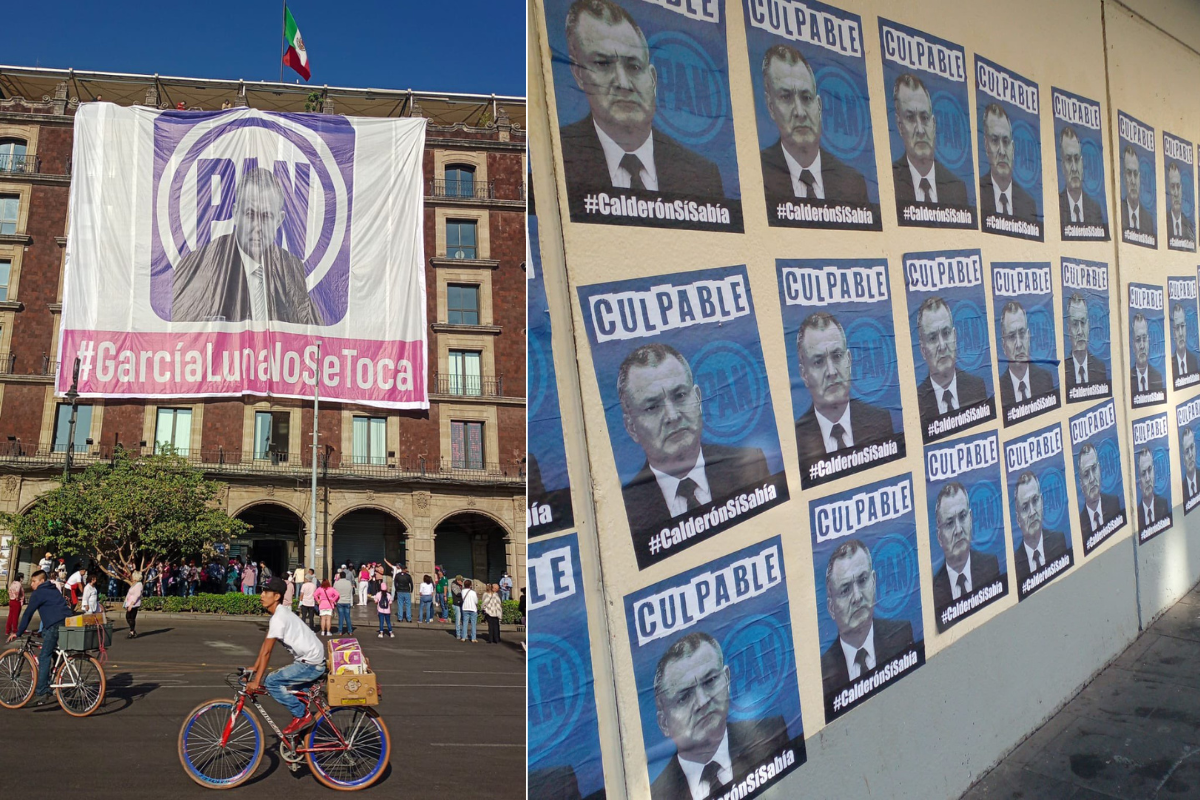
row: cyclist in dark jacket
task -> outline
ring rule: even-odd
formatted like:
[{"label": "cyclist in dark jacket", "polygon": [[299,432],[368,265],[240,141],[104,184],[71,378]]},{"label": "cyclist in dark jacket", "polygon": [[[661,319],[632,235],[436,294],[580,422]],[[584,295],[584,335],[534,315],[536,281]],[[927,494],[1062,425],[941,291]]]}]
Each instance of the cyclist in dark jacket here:
[{"label": "cyclist in dark jacket", "polygon": [[39,570],[32,574],[30,584],[32,591],[28,605],[21,618],[17,633],[8,635],[7,641],[11,642],[24,633],[31,621],[35,611],[39,612],[43,628],[43,639],[40,657],[38,659],[38,675],[34,707],[51,703],[50,674],[57,646],[61,624],[72,612],[64,597],[48,580],[45,571]]}]

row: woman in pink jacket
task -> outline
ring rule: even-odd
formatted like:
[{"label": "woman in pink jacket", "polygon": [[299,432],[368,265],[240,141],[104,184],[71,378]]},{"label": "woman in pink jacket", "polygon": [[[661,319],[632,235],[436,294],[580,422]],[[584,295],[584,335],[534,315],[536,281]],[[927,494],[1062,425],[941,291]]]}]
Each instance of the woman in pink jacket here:
[{"label": "woman in pink jacket", "polygon": [[333,612],[338,600],[338,592],[332,588],[328,580],[323,580],[320,587],[314,592],[314,599],[318,605],[321,624],[321,636],[329,636]]}]

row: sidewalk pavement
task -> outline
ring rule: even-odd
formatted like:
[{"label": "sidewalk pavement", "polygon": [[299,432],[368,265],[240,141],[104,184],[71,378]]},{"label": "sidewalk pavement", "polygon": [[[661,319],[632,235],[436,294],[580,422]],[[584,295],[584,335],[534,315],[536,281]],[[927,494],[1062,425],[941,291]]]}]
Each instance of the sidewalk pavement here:
[{"label": "sidewalk pavement", "polygon": [[1008,798],[1028,800],[1129,800],[1147,798],[1200,798],[1200,583],[1174,605],[1060,710],[963,795],[962,800]]}]

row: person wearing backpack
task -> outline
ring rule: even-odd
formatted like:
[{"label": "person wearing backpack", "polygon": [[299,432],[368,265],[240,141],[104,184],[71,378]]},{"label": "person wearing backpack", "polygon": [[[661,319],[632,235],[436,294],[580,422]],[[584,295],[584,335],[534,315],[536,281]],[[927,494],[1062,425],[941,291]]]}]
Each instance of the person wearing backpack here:
[{"label": "person wearing backpack", "polygon": [[385,627],[390,638],[394,638],[391,619],[391,598],[385,578],[380,578],[378,590],[374,596],[379,620],[379,629],[378,638],[383,638]]}]

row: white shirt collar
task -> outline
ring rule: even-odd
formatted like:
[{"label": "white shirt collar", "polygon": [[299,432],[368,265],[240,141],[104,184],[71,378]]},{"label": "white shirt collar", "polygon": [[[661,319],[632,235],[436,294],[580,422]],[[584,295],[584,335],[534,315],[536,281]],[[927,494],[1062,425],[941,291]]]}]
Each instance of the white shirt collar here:
[{"label": "white shirt collar", "polygon": [[1140,391],[1143,381],[1148,391],[1150,387],[1148,375],[1149,364],[1145,370],[1138,369],[1135,364],[1135,391]]},{"label": "white shirt collar", "polygon": [[[1183,236],[1182,217],[1180,216],[1176,216],[1169,213],[1169,220],[1171,227],[1171,231],[1172,235],[1178,235]],[[1179,233],[1175,234],[1176,226],[1178,226]]]},{"label": "white shirt collar", "polygon": [[1127,201],[1128,214],[1132,227],[1140,227],[1140,220],[1138,217],[1139,213],[1137,204],[1131,204]]},{"label": "white shirt collar", "polygon": [[1081,375],[1083,379],[1078,381],[1080,383],[1087,383],[1089,379],[1086,360],[1086,355],[1083,360],[1078,359],[1072,350],[1071,358],[1074,371],[1078,380]]},{"label": "white shirt collar", "polygon": [[[701,775],[708,762],[703,763],[691,761],[677,755],[677,759],[688,782],[689,789],[693,800],[705,800],[716,787],[710,786],[701,786]],[[728,728],[727,726],[721,742],[711,761],[715,761],[721,766],[717,776],[722,783],[730,783],[733,778],[728,739]]]},{"label": "white shirt collar", "polygon": [[252,258],[238,243],[237,247],[249,289],[252,322],[259,324],[265,324],[268,320],[268,310],[266,300],[265,273],[260,262]]},{"label": "white shirt collar", "polygon": [[1031,372],[1027,366],[1025,377],[1019,380],[1015,375],[1010,364],[1006,372],[1013,386],[1014,398],[1020,398],[1020,383],[1024,382],[1029,396],[1032,397],[1031,376]]},{"label": "white shirt collar", "polygon": [[[678,487],[682,480],[659,470],[651,465],[649,466],[655,477],[668,507],[673,517],[678,516],[686,512],[687,506],[686,500],[678,496]],[[705,461],[701,447],[695,466],[683,477],[690,478],[697,484],[696,499],[702,504],[712,501],[711,493],[705,472]]]},{"label": "white shirt collar", "polygon": [[1139,500],[1143,509],[1142,513],[1144,524],[1150,524],[1157,521],[1157,518],[1152,519],[1153,513],[1153,500],[1148,506],[1145,502],[1144,497],[1140,497]]},{"label": "white shirt collar", "polygon": [[832,440],[831,430],[834,424],[841,424],[845,432],[843,440],[847,442],[849,446],[853,446],[854,440],[850,420],[849,406],[848,402],[842,415],[836,420],[829,420],[813,407],[820,428],[826,452],[831,454],[837,450]]},{"label": "white shirt collar", "polygon": [[935,399],[938,405],[940,413],[948,413],[955,409],[952,407],[942,408],[942,395],[946,390],[950,391],[953,402],[953,406],[957,407],[959,402],[957,392],[957,371],[955,371],[954,376],[948,386],[940,386],[930,373],[930,381],[935,395]]},{"label": "white shirt collar", "polygon": [[855,662],[855,658],[859,649],[865,649],[867,653],[867,670],[874,669],[877,665],[876,660],[873,623],[864,642],[862,648],[856,648],[849,645],[839,636],[839,643],[843,651],[846,661],[850,679],[854,680],[860,677],[861,671]]},{"label": "white shirt collar", "polygon": [[966,586],[965,593],[969,594],[974,588],[971,576],[970,561],[970,552],[968,552],[967,559],[961,572],[957,571],[946,562],[946,566],[951,588],[952,598],[956,600],[960,598],[963,593],[960,593],[958,585],[958,576],[963,575],[966,579]]},{"label": "white shirt collar", "polygon": [[1008,215],[1014,215],[1012,191],[1013,183],[1010,181],[1008,188],[1004,190],[1000,189],[993,175],[991,183],[993,188],[994,196],[995,208],[998,213],[1002,213],[1003,206],[1000,201],[1001,196],[1005,197],[1007,203]]},{"label": "white shirt collar", "polygon": [[807,186],[800,179],[801,170],[807,170],[812,174],[814,181],[814,192],[817,199],[825,199],[825,194],[823,186],[822,167],[822,157],[819,149],[811,165],[803,168],[796,159],[780,144],[790,173],[794,196],[799,197],[807,197]]},{"label": "white shirt collar", "polygon": [[[1094,524],[1095,517],[1097,513],[1100,515],[1100,527],[1104,524],[1104,521],[1102,507],[1102,498],[1098,497],[1097,498],[1095,507],[1088,505],[1085,500],[1085,513],[1088,518],[1089,524]],[[1098,528],[1099,526],[1094,526]]]},{"label": "white shirt collar", "polygon": [[1066,192],[1069,208],[1069,212],[1073,222],[1083,223],[1083,215],[1082,202],[1084,195],[1081,187],[1079,199],[1072,199],[1069,188]]},{"label": "white shirt collar", "polygon": [[[631,176],[619,163],[628,152],[603,131],[597,123],[593,120],[596,131],[604,153],[612,186],[619,188],[631,188]],[[658,191],[657,175],[654,163],[653,137],[651,132],[641,146],[631,152],[642,162],[642,181],[648,191]]]},{"label": "white shirt collar", "polygon": [[1185,471],[1185,481],[1188,485],[1189,493],[1194,493],[1196,489],[1195,482],[1198,475],[1194,474],[1189,478]]},{"label": "white shirt collar", "polygon": [[1046,563],[1044,548],[1045,541],[1043,532],[1036,549],[1032,549],[1022,540],[1027,557],[1031,572],[1035,570],[1034,563],[1034,552],[1038,554],[1042,567],[1045,567]]},{"label": "white shirt collar", "polygon": [[936,180],[935,179],[935,164],[932,162],[927,174],[921,174],[913,164],[911,160],[905,157],[913,180],[914,192],[918,201],[923,201],[919,195],[921,191],[920,182],[922,178],[926,179],[930,185],[929,196],[923,199],[925,202],[938,203]]}]

